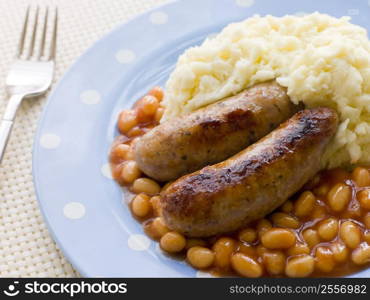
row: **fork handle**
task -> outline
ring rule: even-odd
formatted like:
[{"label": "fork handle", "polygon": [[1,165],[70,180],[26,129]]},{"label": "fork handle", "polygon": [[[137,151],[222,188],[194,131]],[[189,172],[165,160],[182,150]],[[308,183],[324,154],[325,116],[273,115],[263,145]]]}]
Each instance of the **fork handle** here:
[{"label": "fork handle", "polygon": [[13,121],[3,120],[2,119],[0,126],[0,164],[2,160],[5,152],[5,151],[9,138],[13,125]]},{"label": "fork handle", "polygon": [[0,125],[0,162],[1,164],[5,151],[9,138],[13,125],[17,110],[23,98],[23,95],[13,95],[9,100],[2,119]]}]

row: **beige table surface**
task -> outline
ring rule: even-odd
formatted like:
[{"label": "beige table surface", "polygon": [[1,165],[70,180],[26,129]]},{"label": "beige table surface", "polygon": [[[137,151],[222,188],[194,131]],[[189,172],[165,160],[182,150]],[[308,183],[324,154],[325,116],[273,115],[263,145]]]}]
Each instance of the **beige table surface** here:
[{"label": "beige table surface", "polygon": [[[47,99],[47,95],[38,99],[27,100],[19,110],[14,128],[3,163],[0,167],[0,277],[75,277],[79,275],[64,257],[50,236],[39,209],[35,194],[31,170],[32,166],[32,149],[33,139],[38,119]],[[0,112],[2,116],[7,100],[4,85],[6,74],[14,55],[26,7],[30,4],[54,4],[58,6],[60,16],[55,80],[54,85],[77,58],[95,41],[110,31],[116,26],[157,5],[167,2],[167,0],[0,0]]]}]

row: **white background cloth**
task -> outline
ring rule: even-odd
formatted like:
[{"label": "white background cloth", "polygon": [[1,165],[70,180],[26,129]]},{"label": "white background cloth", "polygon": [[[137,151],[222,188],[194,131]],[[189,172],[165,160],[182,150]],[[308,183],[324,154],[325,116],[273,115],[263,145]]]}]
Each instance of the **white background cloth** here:
[{"label": "white background cloth", "polygon": [[[0,277],[75,277],[79,275],[64,257],[51,238],[40,212],[34,190],[31,168],[32,162],[32,147],[34,134],[40,114],[49,94],[35,99],[26,100],[19,110],[12,134],[3,163],[0,167]],[[0,0],[0,111],[1,117],[8,99],[5,90],[5,78],[15,53],[26,8],[30,4],[34,5],[57,4],[59,12],[58,39],[55,80],[53,86],[77,58],[94,42],[119,24],[128,20],[152,7],[167,2],[167,0]]]}]

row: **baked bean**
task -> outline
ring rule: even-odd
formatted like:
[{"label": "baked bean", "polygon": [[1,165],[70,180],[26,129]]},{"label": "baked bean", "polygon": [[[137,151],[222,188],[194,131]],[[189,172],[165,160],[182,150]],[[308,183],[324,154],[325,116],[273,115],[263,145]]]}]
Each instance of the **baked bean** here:
[{"label": "baked bean", "polygon": [[237,253],[231,256],[231,264],[234,270],[239,274],[243,276],[252,278],[256,278],[261,276],[263,272],[262,266],[256,261],[252,258],[244,254],[240,253]]},{"label": "baked bean", "polygon": [[343,183],[339,183],[330,189],[330,190],[327,197],[328,198],[328,202],[332,210],[338,212],[343,210],[347,205],[350,200],[351,196],[351,188]]},{"label": "baked bean", "polygon": [[356,248],[360,243],[361,241],[361,232],[359,228],[356,224],[351,221],[346,221],[340,225],[340,236],[341,240],[345,243],[346,246],[352,249]]},{"label": "baked bean", "polygon": [[369,244],[370,244],[370,230],[368,230],[364,232],[363,236],[365,241]]},{"label": "baked bean", "polygon": [[131,110],[125,110],[120,113],[118,123],[118,127],[121,133],[125,134],[126,133],[131,129],[137,125],[138,123],[137,117],[135,111]]},{"label": "baked bean", "polygon": [[134,152],[131,146],[126,153],[125,158],[123,159],[128,160],[133,160],[135,159],[134,154]]},{"label": "baked bean", "polygon": [[261,238],[261,237],[265,232],[271,228],[272,228],[272,226],[271,222],[266,219],[261,219],[257,224],[256,228],[258,233],[259,238]]},{"label": "baked bean", "polygon": [[367,229],[370,229],[370,212],[368,212],[363,218],[363,220],[364,224]]},{"label": "baked bean", "polygon": [[257,233],[254,229],[250,228],[246,228],[246,229],[241,230],[238,235],[239,240],[243,242],[252,243],[257,239]]},{"label": "baked bean", "polygon": [[151,197],[150,202],[154,211],[154,212],[156,215],[160,215],[160,209],[161,211],[160,202],[160,196],[153,196],[155,197]]},{"label": "baked bean", "polygon": [[309,255],[303,254],[296,257],[293,257],[289,259],[286,265],[285,270],[285,274],[290,277],[306,277],[310,275],[314,270],[314,268],[315,262],[313,257]]},{"label": "baked bean", "polygon": [[370,174],[368,170],[364,168],[360,167],[356,167],[353,171],[352,173],[352,177],[355,182],[357,186],[362,187],[370,185]]},{"label": "baked bean", "polygon": [[159,239],[169,231],[168,227],[165,224],[162,218],[160,217],[156,217],[155,219],[148,223],[147,223],[145,227],[145,231],[154,239]]},{"label": "baked bean", "polygon": [[278,275],[283,273],[285,268],[285,261],[286,259],[284,253],[280,251],[268,251],[263,254],[263,261],[265,266],[268,273],[272,275]]},{"label": "baked bean", "polygon": [[131,183],[133,182],[141,176],[141,171],[135,161],[127,161],[124,165],[121,172],[121,179],[126,183]]},{"label": "baked bean", "polygon": [[217,240],[217,241],[213,246],[213,250],[215,254],[215,265],[223,269],[227,269],[229,267],[230,263],[230,258],[236,247],[236,242],[234,239],[228,238],[224,237],[226,238],[221,238]]},{"label": "baked bean", "polygon": [[179,252],[183,250],[186,244],[186,239],[180,233],[171,231],[173,232],[168,232],[162,236],[160,240],[160,244],[161,248],[167,252],[172,253],[174,253]]},{"label": "baked bean", "polygon": [[309,254],[310,252],[310,248],[305,244],[300,243],[296,243],[296,244],[292,246],[292,247],[287,250],[287,254],[290,256],[293,256],[301,254]]},{"label": "baked bean", "polygon": [[337,241],[338,242],[335,242],[331,243],[330,247],[333,254],[333,257],[336,261],[341,263],[346,261],[348,257],[349,253],[349,251],[347,247],[343,244],[342,243]]},{"label": "baked bean", "polygon": [[186,240],[186,244],[185,249],[187,250],[191,248],[196,246],[205,247],[207,246],[207,244],[203,239],[191,238]]},{"label": "baked bean", "polygon": [[351,258],[354,263],[358,265],[362,265],[370,262],[370,247],[368,243],[364,242],[363,241],[352,253]]},{"label": "baked bean", "polygon": [[116,180],[119,180],[117,181],[121,182],[121,176],[123,165],[124,164],[116,164],[112,163],[114,164],[110,164],[112,177]]},{"label": "baked bean", "polygon": [[294,211],[295,215],[299,217],[308,216],[314,207],[315,201],[316,201],[315,197],[313,193],[309,191],[304,191],[297,200],[294,205]]},{"label": "baked bean", "polygon": [[281,228],[273,228],[268,230],[262,235],[261,240],[263,246],[270,249],[285,249],[289,248],[295,244],[296,240],[296,238],[294,234],[289,230]]},{"label": "baked bean", "polygon": [[151,95],[157,98],[159,100],[157,101],[162,101],[163,97],[164,97],[164,93],[162,88],[158,86],[157,86],[153,88],[149,91],[148,95]]},{"label": "baked bean", "polygon": [[160,122],[161,118],[162,118],[164,111],[164,109],[160,107],[159,107],[156,112],[155,115],[154,119],[155,119],[156,122]]},{"label": "baked bean", "polygon": [[316,206],[313,210],[311,214],[311,219],[320,219],[324,218],[327,214],[326,208],[324,206],[318,205],[320,206]]},{"label": "baked bean", "polygon": [[318,187],[313,190],[315,191],[313,191],[316,196],[323,197],[327,195],[330,189],[329,185],[324,183],[325,184],[322,184]]},{"label": "baked bean", "polygon": [[[261,246],[255,247],[251,245],[247,244],[246,244],[239,242],[237,248],[237,252],[239,252],[251,257],[255,257],[256,255],[260,255],[258,251],[262,249],[258,248],[261,247],[267,250],[267,249],[260,245]],[[261,254],[262,256],[262,251]]]},{"label": "baked bean", "polygon": [[325,241],[329,241],[333,239],[337,236],[339,225],[337,218],[331,217],[320,222],[317,230],[318,234],[321,239]]},{"label": "baked bean", "polygon": [[357,219],[361,216],[362,212],[360,204],[357,202],[358,203],[354,203],[344,211],[343,210],[342,216],[341,214],[342,219]]},{"label": "baked bean", "polygon": [[271,219],[275,226],[280,227],[287,228],[291,228],[295,229],[299,227],[300,226],[300,222],[294,217],[290,215],[286,214],[288,213],[277,212],[277,213],[272,214]]},{"label": "baked bean", "polygon": [[159,193],[161,188],[160,187],[158,183],[151,179],[147,178],[138,178],[133,182],[132,189],[135,193],[146,193],[152,195],[158,194]]},{"label": "baked bean", "polygon": [[292,201],[287,200],[280,208],[281,211],[286,213],[290,213],[293,209],[293,205]]},{"label": "baked bean", "polygon": [[321,271],[324,272],[331,272],[335,266],[335,262],[332,251],[329,249],[325,247],[318,247],[315,252],[316,258],[316,268]]},{"label": "baked bean", "polygon": [[357,196],[358,199],[360,204],[363,209],[370,210],[370,189],[367,189],[360,191]]},{"label": "baked bean", "polygon": [[126,136],[132,138],[142,135],[146,132],[145,131],[139,127],[135,127],[131,129],[127,132]]},{"label": "baked bean", "polygon": [[259,244],[256,248],[252,247],[254,249],[258,256],[262,257],[264,253],[265,253],[270,250],[268,250],[268,249],[261,244]]},{"label": "baked bean", "polygon": [[130,148],[130,146],[126,144],[119,144],[113,148],[112,151],[112,156],[114,156],[114,158],[122,159],[126,159],[126,155]]},{"label": "baked bean", "polygon": [[309,228],[302,232],[302,236],[305,241],[310,248],[311,248],[320,243],[320,239],[319,235],[315,229]]},{"label": "baked bean", "polygon": [[138,194],[132,201],[132,210],[135,215],[139,217],[144,217],[150,213],[151,209],[150,197],[145,194]]},{"label": "baked bean", "polygon": [[311,248],[320,243],[320,239],[318,234],[316,230],[312,229],[306,229],[302,234],[303,238],[310,248]]},{"label": "baked bean", "polygon": [[209,267],[213,264],[215,257],[215,253],[214,255],[213,251],[208,248],[196,246],[191,248],[187,251],[187,259],[191,265],[199,269],[204,269]]},{"label": "baked bean", "polygon": [[146,95],[148,96],[145,96],[141,99],[137,109],[138,109],[137,117],[139,121],[144,122],[148,121],[150,117],[154,116],[159,106],[159,102],[157,98],[151,95]]}]

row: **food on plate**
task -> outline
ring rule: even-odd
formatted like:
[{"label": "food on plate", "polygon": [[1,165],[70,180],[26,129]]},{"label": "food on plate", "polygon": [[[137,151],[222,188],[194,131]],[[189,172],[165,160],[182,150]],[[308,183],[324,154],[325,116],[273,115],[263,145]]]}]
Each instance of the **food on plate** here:
[{"label": "food on plate", "polygon": [[232,157],[220,163],[206,167],[196,172],[182,177],[167,187],[161,196],[161,207],[164,220],[168,227],[189,236],[202,237],[215,235],[236,230],[255,220],[263,217],[279,206],[297,191],[321,169],[320,161],[325,148],[337,130],[337,115],[334,110],[327,108],[316,108],[301,111],[259,141]]},{"label": "food on plate", "polygon": [[[134,193],[130,205],[133,215],[141,222],[147,235],[159,242],[162,250],[184,258],[195,268],[211,272],[214,276],[237,275],[250,277],[265,276],[284,276],[295,277],[318,276],[337,276],[349,274],[367,267],[370,262],[370,170],[365,167],[357,167],[351,172],[341,169],[323,171],[315,176],[296,194],[271,213],[233,232],[207,238],[198,238],[188,237],[167,227],[162,216],[161,197],[170,186],[171,182],[159,185],[156,181],[146,177],[141,173],[137,174],[128,182],[123,180],[122,176],[126,179],[125,172],[133,175],[132,168],[123,168],[135,164],[132,143],[158,123],[153,112],[151,120],[141,121],[137,119],[139,109],[144,108],[140,105],[134,105],[132,112],[135,117],[135,125],[132,129],[140,128],[141,134],[129,137],[127,132],[122,132],[112,147],[111,158],[113,175],[118,182],[125,185]],[[305,156],[301,160],[302,167],[306,165]],[[125,121],[120,114],[119,122]],[[157,111],[162,108],[158,105]],[[125,112],[124,116],[130,115]],[[302,170],[298,169],[297,174]]]},{"label": "food on plate", "polygon": [[110,159],[114,179],[134,194],[129,204],[133,215],[141,223],[147,235],[158,242],[162,250],[185,260],[196,269],[208,271],[216,276],[237,275],[248,277],[270,276],[275,277],[339,276],[353,273],[370,266],[370,168],[370,101],[370,44],[364,29],[354,25],[345,17],[339,19],[316,13],[307,16],[263,17],[258,16],[227,26],[218,36],[186,51],[180,58],[166,85],[166,92],[157,86],[119,115],[117,126],[120,134],[112,145]]},{"label": "food on plate", "polygon": [[159,87],[155,87],[146,94],[146,95],[136,102],[133,108],[128,110],[123,110],[118,117],[117,126],[120,134],[113,143],[110,153],[110,160],[113,178],[122,185],[135,183],[132,188],[133,192],[142,191],[149,194],[159,191],[160,186],[150,178],[142,178],[142,172],[135,160],[133,146],[133,142],[138,138],[158,125],[163,113],[163,108],[160,104],[163,98],[163,90]]},{"label": "food on plate", "polygon": [[299,106],[292,103],[287,95],[286,90],[274,82],[269,82],[257,85],[232,97],[227,98],[190,114],[165,122],[157,126],[137,140],[134,145],[134,151],[135,159],[140,169],[147,175],[159,181],[167,181],[176,179],[184,175],[200,169],[204,166],[220,162],[235,154],[249,145],[255,142],[275,128],[281,123],[293,115],[297,111]]},{"label": "food on plate", "polygon": [[265,16],[256,16],[227,26],[216,36],[205,41],[202,45],[190,48],[179,57],[176,67],[167,81],[164,102],[165,109],[163,121],[165,121],[196,110],[258,83],[273,79],[286,88],[289,96],[294,103],[303,102],[307,108],[325,106],[336,109],[340,119],[339,129],[333,141],[329,146],[325,155],[325,166],[330,168],[358,163],[370,164],[370,44],[366,29],[351,23],[348,17],[337,18],[318,13],[302,16],[287,15],[283,17]]}]

